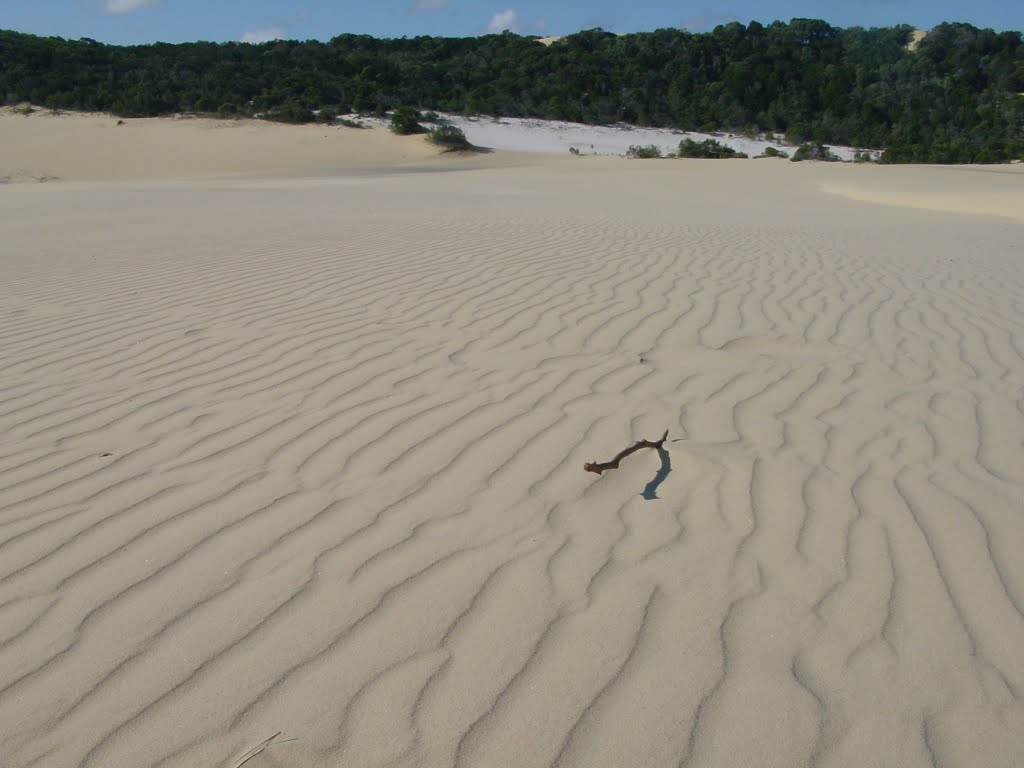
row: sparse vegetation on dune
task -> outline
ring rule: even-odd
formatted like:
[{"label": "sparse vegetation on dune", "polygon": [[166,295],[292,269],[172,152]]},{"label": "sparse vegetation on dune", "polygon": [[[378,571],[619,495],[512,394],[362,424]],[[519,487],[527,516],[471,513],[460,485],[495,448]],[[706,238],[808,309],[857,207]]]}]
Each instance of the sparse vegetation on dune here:
[{"label": "sparse vegetation on dune", "polygon": [[797,162],[808,160],[831,162],[839,162],[840,158],[836,154],[831,151],[830,147],[824,145],[820,142],[806,143],[799,146],[791,158],[791,162]]},{"label": "sparse vegetation on dune", "polygon": [[748,154],[736,150],[710,138],[700,142],[689,139],[684,139],[679,143],[678,157],[687,158],[720,159],[747,158]]},{"label": "sparse vegetation on dune", "polygon": [[631,145],[628,149],[626,154],[628,158],[639,159],[653,159],[662,158],[663,154],[660,148],[655,144],[643,146],[637,145]]}]

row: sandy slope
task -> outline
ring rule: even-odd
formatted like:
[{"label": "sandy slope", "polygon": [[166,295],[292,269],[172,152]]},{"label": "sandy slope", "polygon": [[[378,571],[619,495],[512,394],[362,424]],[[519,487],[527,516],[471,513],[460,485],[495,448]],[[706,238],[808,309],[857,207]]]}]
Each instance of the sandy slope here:
[{"label": "sandy slope", "polygon": [[821,186],[824,191],[860,201],[887,205],[912,207],[944,212],[1001,216],[1024,222],[1024,165],[1009,165],[940,167],[917,166],[850,169],[845,175],[832,177]]},{"label": "sandy slope", "polygon": [[[1014,766],[1024,763],[1024,488],[1024,282],[1019,221],[854,201],[820,189],[868,182],[867,169],[774,163],[644,162],[563,158],[542,164],[448,172],[344,173],[314,177],[0,186],[4,234],[0,271],[0,735],[4,766],[236,767],[257,744],[282,733],[245,768],[280,766]],[[600,478],[580,468],[667,428],[672,440],[665,458],[646,450]],[[995,174],[942,169],[929,179],[967,199],[992,192]]]},{"label": "sandy slope", "polygon": [[257,171],[304,171],[414,162],[435,157],[438,153],[418,136],[400,140],[384,128],[358,129],[313,125],[291,126],[263,121],[192,118],[118,119],[109,115],[70,113],[54,115],[43,109],[29,116],[14,114],[9,107],[0,109],[0,181],[157,179],[204,176]]}]

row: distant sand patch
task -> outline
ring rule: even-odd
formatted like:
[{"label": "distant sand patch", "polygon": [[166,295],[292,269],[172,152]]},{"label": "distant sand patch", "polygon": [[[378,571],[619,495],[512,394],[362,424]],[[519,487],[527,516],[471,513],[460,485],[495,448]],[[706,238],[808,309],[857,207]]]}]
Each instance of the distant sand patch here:
[{"label": "distant sand patch", "polygon": [[907,50],[912,51],[916,51],[922,40],[927,36],[927,32],[916,28],[911,34],[911,39],[906,46]]}]

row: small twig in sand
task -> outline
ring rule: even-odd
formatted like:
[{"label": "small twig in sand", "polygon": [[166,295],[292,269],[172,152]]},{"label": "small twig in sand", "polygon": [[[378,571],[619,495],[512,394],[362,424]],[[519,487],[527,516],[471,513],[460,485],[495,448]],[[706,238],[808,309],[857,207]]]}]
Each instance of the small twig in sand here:
[{"label": "small twig in sand", "polygon": [[274,742],[282,732],[278,732],[246,753],[235,767],[236,768],[242,768],[243,765],[258,755]]},{"label": "small twig in sand", "polygon": [[585,463],[584,466],[585,471],[601,474],[606,470],[618,468],[620,461],[629,455],[643,448],[653,448],[661,450],[663,447],[668,435],[667,429],[661,439],[657,441],[641,440],[617,454],[611,461],[600,463]]}]

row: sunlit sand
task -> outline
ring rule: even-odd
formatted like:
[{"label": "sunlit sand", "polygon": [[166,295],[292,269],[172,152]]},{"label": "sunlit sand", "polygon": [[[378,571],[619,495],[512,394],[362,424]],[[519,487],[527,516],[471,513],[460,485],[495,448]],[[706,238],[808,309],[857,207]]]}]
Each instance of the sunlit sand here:
[{"label": "sunlit sand", "polygon": [[[0,741],[3,766],[231,768],[370,766],[462,767],[1017,766],[1024,764],[1024,340],[1021,169],[908,168],[754,161],[654,161],[526,155],[441,156],[420,138],[351,129],[192,121],[0,116],[0,166],[12,180],[61,179],[0,187]],[[582,468],[668,430],[664,454],[642,448],[599,476]]]}]

